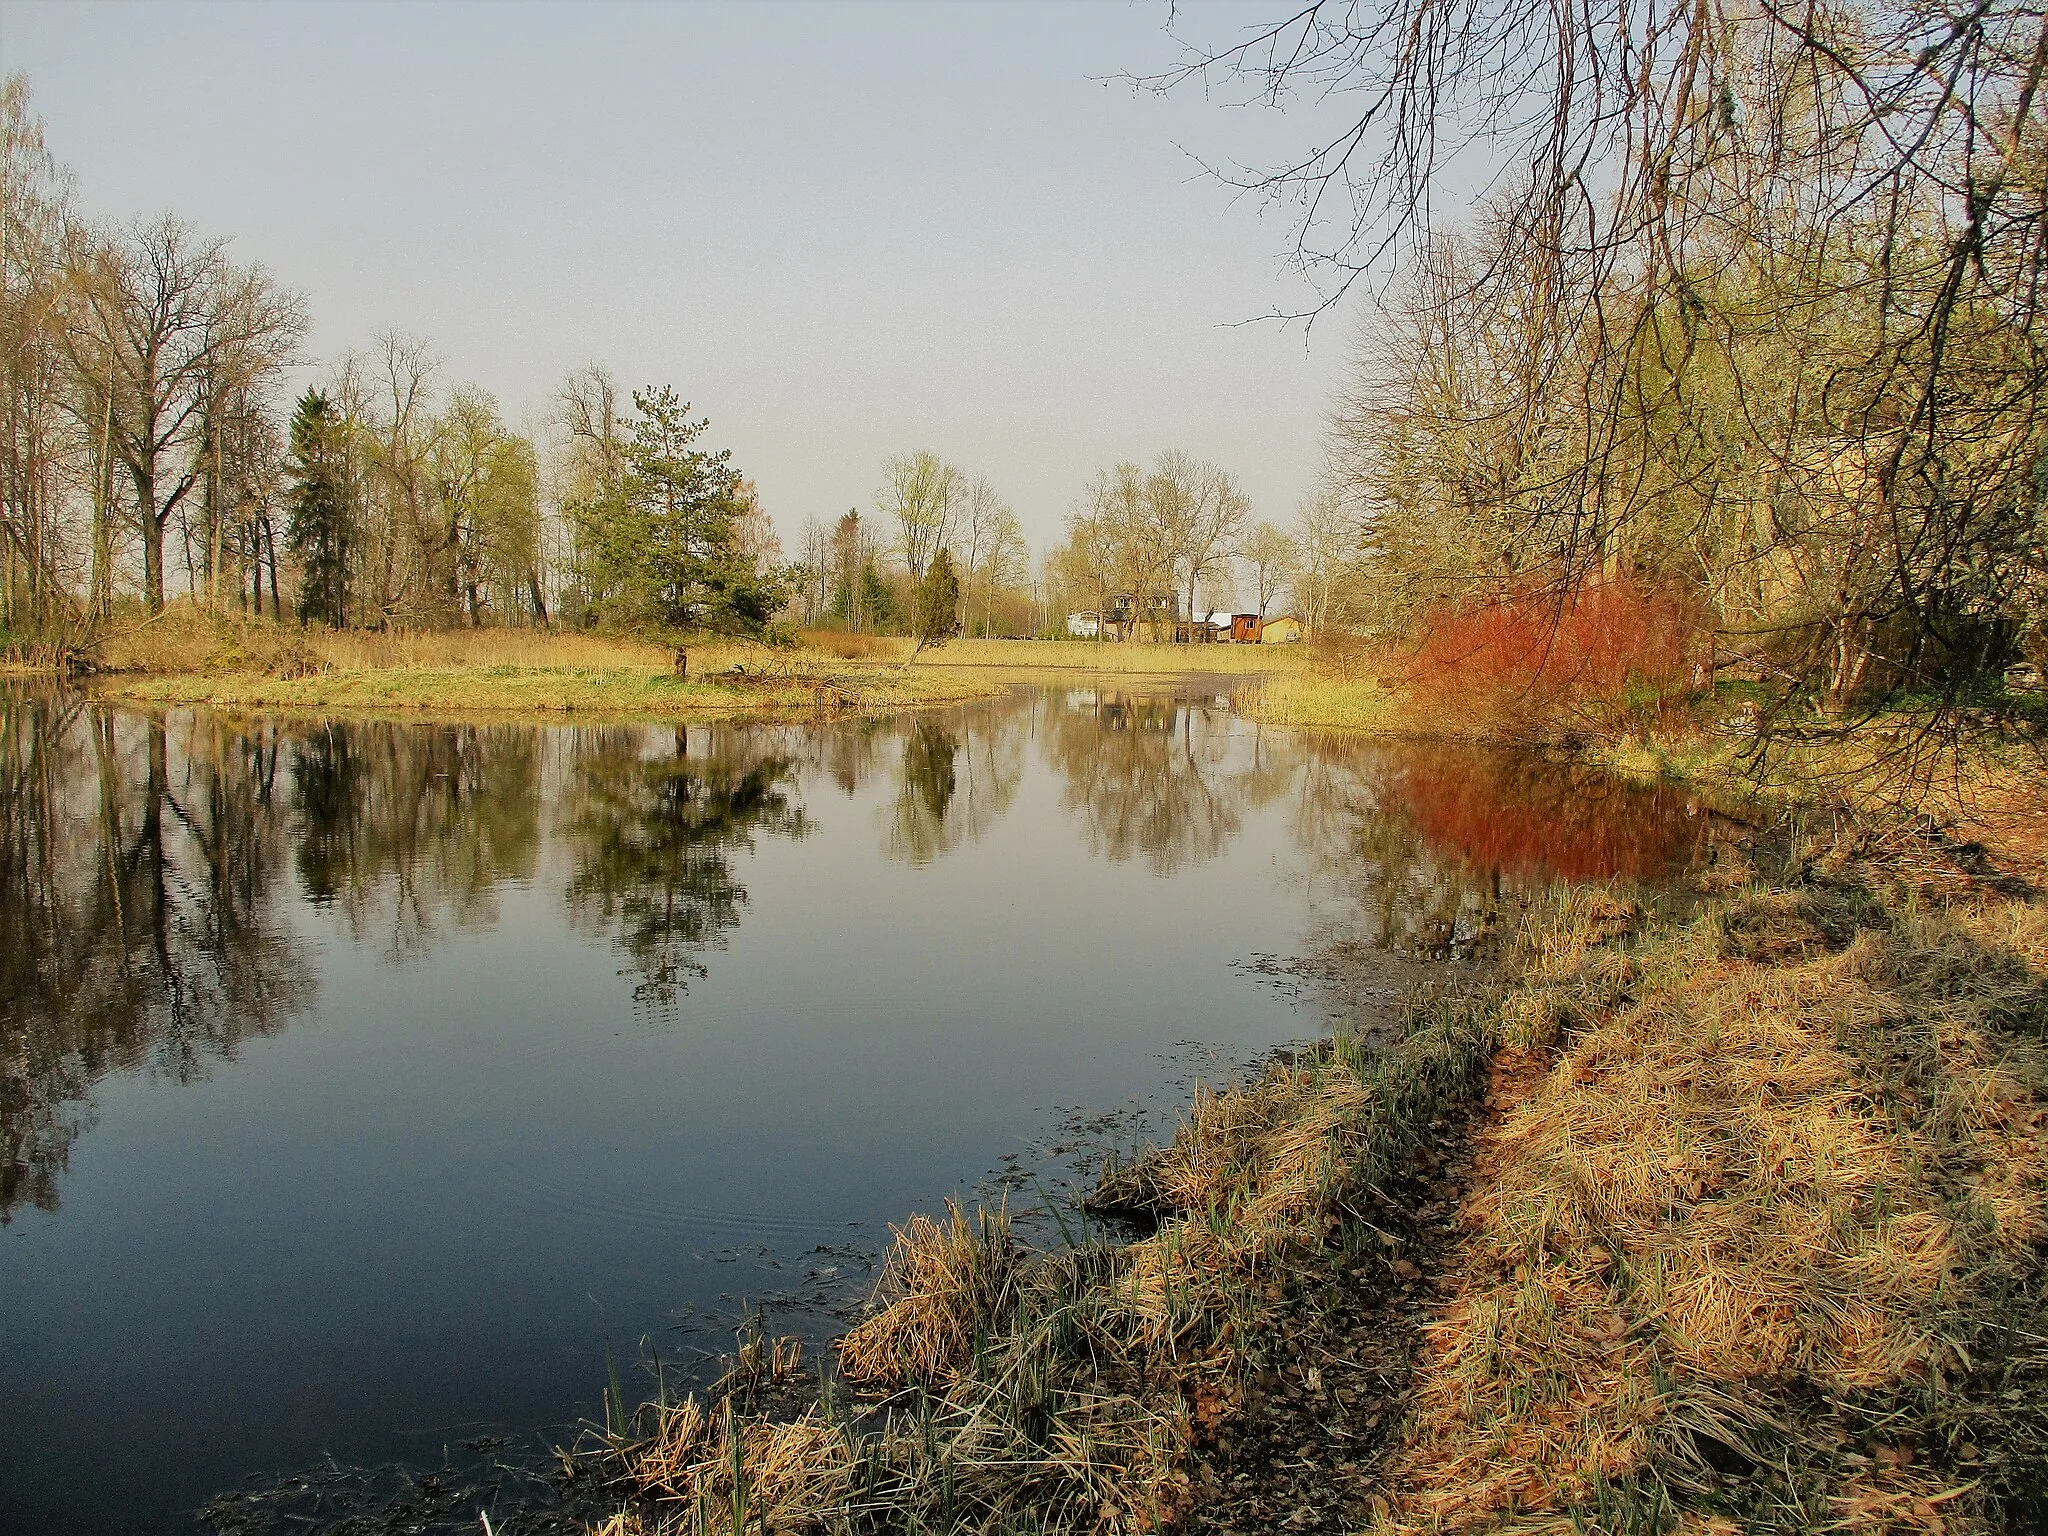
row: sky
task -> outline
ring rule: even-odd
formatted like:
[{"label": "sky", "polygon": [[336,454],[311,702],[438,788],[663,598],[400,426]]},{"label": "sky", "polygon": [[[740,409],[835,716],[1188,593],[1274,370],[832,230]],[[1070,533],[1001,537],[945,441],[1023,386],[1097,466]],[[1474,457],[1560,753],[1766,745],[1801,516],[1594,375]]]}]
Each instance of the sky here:
[{"label": "sky", "polygon": [[1161,97],[1118,78],[1167,68],[1183,56],[1174,35],[1226,40],[1274,8],[1146,3],[830,4],[94,4],[0,0],[0,71],[25,70],[53,152],[71,169],[84,213],[116,222],[169,210],[306,295],[313,323],[301,383],[387,329],[427,337],[442,360],[441,384],[486,387],[512,422],[539,428],[568,369],[598,361],[627,386],[672,383],[756,482],[792,556],[805,519],[874,508],[886,456],[926,448],[986,478],[1014,505],[1036,552],[1053,540],[1089,477],[1116,461],[1181,447],[1236,471],[1261,517],[1285,525],[1315,480],[1324,418],[1354,339],[1349,310],[1305,329],[1259,318],[1301,307],[1310,290],[1288,264],[1289,218],[1232,190],[1204,165],[1270,165],[1314,142],[1313,114],[1240,106],[1191,88]]}]

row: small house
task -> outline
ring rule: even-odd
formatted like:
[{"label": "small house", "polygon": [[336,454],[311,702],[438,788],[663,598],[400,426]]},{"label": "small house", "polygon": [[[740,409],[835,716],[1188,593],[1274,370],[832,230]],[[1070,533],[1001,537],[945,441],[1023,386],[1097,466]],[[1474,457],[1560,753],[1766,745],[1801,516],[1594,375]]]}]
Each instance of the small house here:
[{"label": "small house", "polygon": [[1265,619],[1259,630],[1259,641],[1267,644],[1301,642],[1305,637],[1304,626],[1298,617],[1291,615],[1283,615]]},{"label": "small house", "polygon": [[1092,610],[1070,613],[1066,617],[1066,630],[1070,638],[1092,640],[1099,637],[1101,628],[1099,614]]}]

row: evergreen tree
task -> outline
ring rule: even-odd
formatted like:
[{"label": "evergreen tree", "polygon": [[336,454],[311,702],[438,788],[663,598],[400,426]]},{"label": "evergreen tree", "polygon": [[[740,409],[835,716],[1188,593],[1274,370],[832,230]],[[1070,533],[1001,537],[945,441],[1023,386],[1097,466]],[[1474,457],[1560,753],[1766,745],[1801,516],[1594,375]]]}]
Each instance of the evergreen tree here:
[{"label": "evergreen tree", "polygon": [[913,601],[913,631],[919,648],[940,645],[960,631],[960,585],[950,552],[942,546],[937,550],[915,590]]},{"label": "evergreen tree", "polygon": [[347,623],[349,577],[354,543],[354,521],[342,468],[341,426],[324,394],[310,388],[297,404],[291,427],[292,478],[287,543],[302,568],[298,611],[301,622],[320,622],[338,628]]},{"label": "evergreen tree", "polygon": [[696,446],[709,421],[689,419],[689,407],[667,386],[633,393],[637,416],[622,447],[624,472],[610,492],[577,509],[579,541],[592,591],[605,595],[621,616],[683,627],[758,633],[786,598],[787,581],[781,569],[759,570],[737,540],[733,521],[744,509],[740,475],[730,464],[730,450],[709,451]]},{"label": "evergreen tree", "polygon": [[896,596],[889,584],[883,579],[874,560],[870,557],[861,567],[858,597],[858,612],[862,627],[873,633],[889,633],[899,617]]}]

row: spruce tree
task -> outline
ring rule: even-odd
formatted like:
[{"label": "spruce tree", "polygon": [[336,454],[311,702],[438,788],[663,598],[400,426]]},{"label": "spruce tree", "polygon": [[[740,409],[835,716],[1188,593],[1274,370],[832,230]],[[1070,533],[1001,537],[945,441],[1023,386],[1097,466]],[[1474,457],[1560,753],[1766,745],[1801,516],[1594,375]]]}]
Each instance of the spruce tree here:
[{"label": "spruce tree", "polygon": [[287,539],[289,549],[302,565],[298,611],[301,623],[320,622],[339,629],[347,624],[349,574],[354,542],[353,518],[341,464],[341,427],[324,395],[310,388],[297,404],[291,427],[292,478]]}]

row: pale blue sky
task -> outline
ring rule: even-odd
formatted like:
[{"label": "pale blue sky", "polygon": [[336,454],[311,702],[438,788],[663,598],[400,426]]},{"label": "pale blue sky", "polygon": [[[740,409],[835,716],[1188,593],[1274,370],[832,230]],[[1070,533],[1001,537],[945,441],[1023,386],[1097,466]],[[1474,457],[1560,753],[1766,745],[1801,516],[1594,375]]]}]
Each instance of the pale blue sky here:
[{"label": "pale blue sky", "polygon": [[[1192,155],[1265,163],[1311,142],[1307,117],[1227,107],[1191,92],[1164,100],[1104,79],[1178,58],[1160,3],[895,5],[45,4],[6,0],[0,6],[0,68],[27,70],[55,152],[74,169],[83,208],[108,219],[171,209],[310,296],[313,358],[323,362],[389,326],[429,337],[445,359],[444,381],[483,384],[515,421],[545,412],[561,374],[586,360],[608,363],[625,383],[670,382],[708,416],[792,543],[805,516],[871,506],[884,455],[925,446],[987,476],[1008,496],[1041,549],[1090,474],[1115,460],[1182,446],[1237,469],[1262,515],[1285,523],[1316,472],[1322,419],[1352,336],[1348,314],[1315,329],[1235,324],[1304,299],[1285,262],[1289,226],[1202,174]],[[1181,30],[1220,38],[1272,8],[1182,8]]]}]

